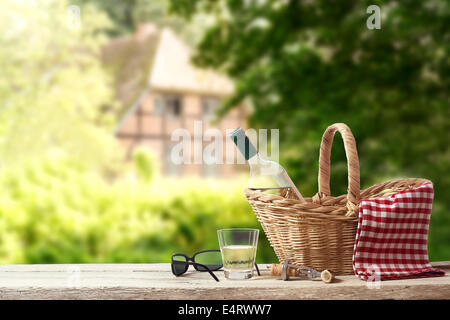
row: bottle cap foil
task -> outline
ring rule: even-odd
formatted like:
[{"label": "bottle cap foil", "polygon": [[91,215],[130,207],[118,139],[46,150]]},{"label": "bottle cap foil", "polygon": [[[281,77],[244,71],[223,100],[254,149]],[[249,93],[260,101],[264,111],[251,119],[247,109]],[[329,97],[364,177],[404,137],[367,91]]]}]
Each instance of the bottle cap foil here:
[{"label": "bottle cap foil", "polygon": [[235,130],[230,134],[230,137],[233,141],[246,160],[248,160],[258,153],[256,149],[250,141],[242,128],[239,128]]}]

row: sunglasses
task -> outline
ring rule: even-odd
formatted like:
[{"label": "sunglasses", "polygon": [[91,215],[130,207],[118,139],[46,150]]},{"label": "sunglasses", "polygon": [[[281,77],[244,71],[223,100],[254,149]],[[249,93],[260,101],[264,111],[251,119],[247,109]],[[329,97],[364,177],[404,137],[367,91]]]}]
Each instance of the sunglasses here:
[{"label": "sunglasses", "polygon": [[[203,272],[207,272],[217,281],[219,281],[218,277],[212,272],[220,270],[223,266],[220,250],[204,250],[195,253],[192,257],[186,255],[181,253],[173,254],[171,258],[171,266],[172,272],[175,276],[179,276],[187,272],[190,265],[192,265],[196,271]],[[260,275],[259,268],[255,262],[255,266],[258,275]]]}]

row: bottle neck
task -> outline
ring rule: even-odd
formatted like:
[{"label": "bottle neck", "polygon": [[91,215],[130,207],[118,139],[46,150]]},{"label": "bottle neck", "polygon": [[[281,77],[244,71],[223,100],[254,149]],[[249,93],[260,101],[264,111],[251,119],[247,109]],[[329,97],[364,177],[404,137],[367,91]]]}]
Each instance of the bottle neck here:
[{"label": "bottle neck", "polygon": [[236,145],[239,150],[246,160],[250,160],[249,159],[254,157],[257,153],[257,151],[246,135],[242,128],[238,128],[230,134],[230,136],[233,141]]}]

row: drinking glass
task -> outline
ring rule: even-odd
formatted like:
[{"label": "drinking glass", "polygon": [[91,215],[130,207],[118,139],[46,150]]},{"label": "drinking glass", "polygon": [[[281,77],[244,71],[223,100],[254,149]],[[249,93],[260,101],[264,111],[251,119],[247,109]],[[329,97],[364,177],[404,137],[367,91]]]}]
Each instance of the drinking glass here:
[{"label": "drinking glass", "polygon": [[259,230],[255,229],[239,228],[235,228],[233,229],[222,229],[217,231],[218,235],[225,277],[228,279],[237,280],[241,280],[251,278],[253,275],[253,268],[256,254]]}]

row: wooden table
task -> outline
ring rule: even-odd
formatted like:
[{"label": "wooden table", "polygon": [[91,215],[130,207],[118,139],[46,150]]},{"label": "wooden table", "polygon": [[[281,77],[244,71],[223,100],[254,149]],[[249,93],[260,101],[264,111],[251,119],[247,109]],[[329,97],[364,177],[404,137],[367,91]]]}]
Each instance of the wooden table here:
[{"label": "wooden table", "polygon": [[[440,262],[433,265],[446,269],[446,276],[442,277],[387,281],[382,281],[380,289],[368,288],[366,283],[353,276],[339,276],[334,283],[326,284],[320,281],[302,280],[283,281],[278,279],[261,279],[234,281],[224,279],[223,272],[215,272],[221,282],[215,282],[208,273],[195,272],[192,267],[185,275],[178,277],[172,275],[169,264],[91,264],[69,265],[60,264],[50,265],[0,265],[0,299],[211,299],[215,300],[228,299],[401,299],[450,299],[450,262]],[[267,273],[267,265],[261,265],[262,274]]]}]

